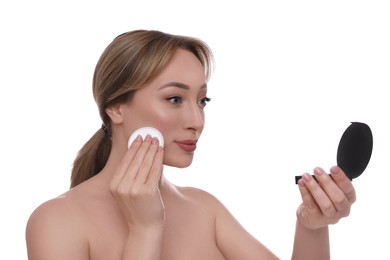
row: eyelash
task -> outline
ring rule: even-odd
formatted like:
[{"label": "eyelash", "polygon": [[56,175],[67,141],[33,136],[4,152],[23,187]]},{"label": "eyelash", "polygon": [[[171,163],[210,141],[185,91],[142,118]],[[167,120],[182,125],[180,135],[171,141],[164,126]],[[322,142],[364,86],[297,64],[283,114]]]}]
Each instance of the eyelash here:
[{"label": "eyelash", "polygon": [[[181,104],[182,102],[182,98],[179,96],[174,96],[167,98],[167,101],[173,104]],[[211,101],[211,98],[207,97],[202,98],[199,102],[199,104],[203,106],[203,107],[207,105],[207,103]]]},{"label": "eyelash", "polygon": [[203,106],[206,106],[211,100],[211,98],[207,97],[205,97],[201,99],[200,102]]},{"label": "eyelash", "polygon": [[173,104],[182,103],[182,98],[179,96],[173,96],[168,98],[167,97],[167,101]]}]

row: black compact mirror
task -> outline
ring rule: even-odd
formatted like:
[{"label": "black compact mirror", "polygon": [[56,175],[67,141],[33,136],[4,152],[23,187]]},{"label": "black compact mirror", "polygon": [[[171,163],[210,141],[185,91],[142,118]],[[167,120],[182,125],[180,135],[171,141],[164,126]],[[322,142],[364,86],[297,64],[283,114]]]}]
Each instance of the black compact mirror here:
[{"label": "black compact mirror", "polygon": [[[340,140],[337,151],[337,164],[345,173],[349,178],[351,180],[358,177],[363,173],[367,166],[370,160],[372,152],[373,146],[373,139],[372,132],[370,128],[367,124],[359,122],[352,122],[350,126],[345,130]],[[295,176],[295,183],[297,184],[301,176]]]}]

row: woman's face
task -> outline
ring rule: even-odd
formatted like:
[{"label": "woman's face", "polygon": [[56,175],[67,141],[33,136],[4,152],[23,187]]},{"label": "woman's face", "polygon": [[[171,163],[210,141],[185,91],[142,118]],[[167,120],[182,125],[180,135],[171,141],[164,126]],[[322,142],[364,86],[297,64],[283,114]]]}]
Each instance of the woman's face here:
[{"label": "woman's face", "polygon": [[124,128],[127,133],[127,139],[132,132],[141,127],[148,126],[157,128],[164,135],[164,164],[176,167],[186,167],[190,165],[192,161],[197,142],[204,128],[204,108],[208,101],[206,80],[204,68],[196,57],[190,52],[179,48],[165,69],[151,82],[136,92],[131,101],[125,104],[123,109],[124,115]]}]

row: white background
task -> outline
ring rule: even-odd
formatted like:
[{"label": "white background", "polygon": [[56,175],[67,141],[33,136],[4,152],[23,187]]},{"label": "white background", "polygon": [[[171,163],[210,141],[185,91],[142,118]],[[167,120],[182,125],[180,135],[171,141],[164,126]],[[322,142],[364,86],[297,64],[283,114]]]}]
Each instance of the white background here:
[{"label": "white background", "polygon": [[300,196],[293,177],[320,165],[327,170],[336,163],[336,151],[339,139],[352,120],[370,124],[374,137],[374,148],[371,160],[364,174],[353,181],[358,198],[349,217],[330,227],[332,259],[389,259],[388,236],[390,231],[388,149],[390,145],[389,102],[388,89],[390,82],[390,6],[387,1],[248,1],[171,1],[32,1],[2,1],[0,5],[0,101],[1,121],[0,170],[1,176],[0,259],[27,259],[24,232],[28,217],[39,204],[68,190],[72,162],[80,148],[100,126],[101,122],[92,95],[91,84],[94,67],[103,49],[120,33],[135,29],[156,29],[171,33],[194,36],[205,40],[213,49],[216,60],[216,68],[209,85],[209,95],[213,100],[206,109],[207,123],[192,166],[183,170],[166,168],[166,176],[177,185],[191,185],[207,190],[219,198],[248,230],[283,259],[290,259],[295,225],[295,211],[300,202]]}]

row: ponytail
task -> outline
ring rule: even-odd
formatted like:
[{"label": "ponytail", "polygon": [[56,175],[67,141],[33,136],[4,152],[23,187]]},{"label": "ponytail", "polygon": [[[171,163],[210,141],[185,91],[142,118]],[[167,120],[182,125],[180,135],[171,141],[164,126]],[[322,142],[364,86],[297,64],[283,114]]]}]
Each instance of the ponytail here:
[{"label": "ponytail", "polygon": [[102,128],[97,131],[81,149],[78,154],[74,161],[71,176],[71,183],[70,187],[72,188],[92,177],[101,171],[107,162],[111,149],[111,144],[110,135],[108,134],[106,126],[102,126]]}]

